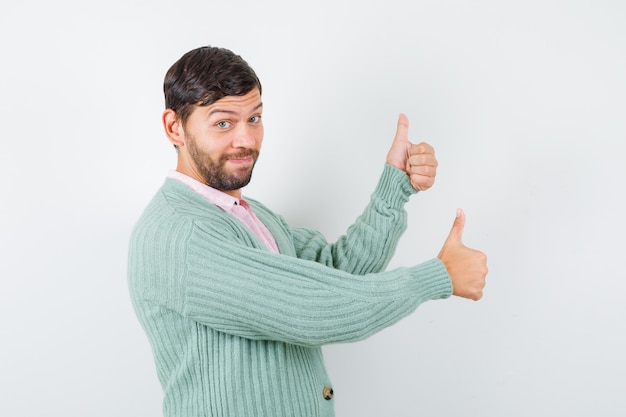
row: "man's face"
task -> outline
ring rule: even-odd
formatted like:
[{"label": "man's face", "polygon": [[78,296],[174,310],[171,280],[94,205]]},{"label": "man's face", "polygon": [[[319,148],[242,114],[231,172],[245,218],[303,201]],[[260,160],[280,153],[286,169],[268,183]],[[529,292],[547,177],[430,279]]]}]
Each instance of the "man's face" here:
[{"label": "man's face", "polygon": [[184,128],[185,144],[179,151],[186,166],[183,172],[208,185],[237,197],[240,197],[240,189],[249,183],[254,165],[258,157],[262,142],[264,132],[261,118],[262,110],[261,96],[257,88],[243,96],[227,96],[208,106],[196,106],[187,120]]}]

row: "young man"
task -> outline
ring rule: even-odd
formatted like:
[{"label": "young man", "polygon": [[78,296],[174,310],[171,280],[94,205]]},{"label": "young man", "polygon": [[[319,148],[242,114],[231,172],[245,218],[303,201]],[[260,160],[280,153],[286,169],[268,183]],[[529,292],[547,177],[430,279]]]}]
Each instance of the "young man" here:
[{"label": "young man", "polygon": [[330,245],[318,231],[290,227],[284,219],[254,199],[242,197],[241,188],[249,183],[263,140],[261,85],[255,73],[241,57],[223,48],[203,47],[187,52],[168,70],[164,85],[166,108],[162,116],[166,136],[178,151],[177,166],[151,201],[133,230],[129,252],[129,288],[136,313],[151,343],[159,377],[164,391],[163,407],[165,416],[333,416],[334,391],[324,368],[321,345],[362,340],[409,315],[424,301],[457,295],[477,300],[481,297],[487,271],[485,255],[461,244],[464,215],[459,211],[450,234],[438,257],[417,266],[384,271],[407,224],[403,207],[413,193],[433,186],[437,165],[433,149],[427,144],[412,145],[408,140],[408,122],[404,114],[399,117],[397,130],[379,181],[364,212],[338,241]]}]

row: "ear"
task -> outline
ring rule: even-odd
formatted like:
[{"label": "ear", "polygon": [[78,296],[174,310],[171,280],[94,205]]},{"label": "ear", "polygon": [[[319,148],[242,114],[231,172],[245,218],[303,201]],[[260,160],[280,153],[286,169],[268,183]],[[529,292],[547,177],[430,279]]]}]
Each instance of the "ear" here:
[{"label": "ear", "polygon": [[182,124],[175,111],[171,109],[166,109],[162,116],[162,121],[165,132],[168,139],[174,146],[179,147],[183,146],[185,142],[185,137],[183,128]]}]

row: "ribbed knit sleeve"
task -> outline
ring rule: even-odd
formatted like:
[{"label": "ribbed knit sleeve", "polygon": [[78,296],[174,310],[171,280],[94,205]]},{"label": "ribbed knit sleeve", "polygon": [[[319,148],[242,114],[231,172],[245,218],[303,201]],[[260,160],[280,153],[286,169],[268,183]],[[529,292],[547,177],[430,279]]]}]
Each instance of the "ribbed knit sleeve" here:
[{"label": "ribbed knit sleeve", "polygon": [[292,239],[298,258],[310,260],[354,274],[360,275],[383,271],[393,256],[402,233],[406,230],[407,216],[404,206],[410,196],[416,192],[410,184],[406,173],[390,165],[385,165],[383,173],[369,203],[353,225],[348,228],[346,234],[342,236],[334,243],[328,243],[323,235],[317,231],[304,228],[292,228]]},{"label": "ribbed knit sleeve", "polygon": [[[252,339],[275,340],[295,344],[317,346],[332,343],[361,340],[396,322],[413,311],[424,301],[450,296],[451,284],[443,264],[437,259],[409,268],[401,268],[383,273],[357,276],[316,263],[238,246],[217,246],[201,232],[195,231],[190,238],[185,289],[185,315],[216,330]],[[230,261],[233,257],[238,260],[236,266]]]}]

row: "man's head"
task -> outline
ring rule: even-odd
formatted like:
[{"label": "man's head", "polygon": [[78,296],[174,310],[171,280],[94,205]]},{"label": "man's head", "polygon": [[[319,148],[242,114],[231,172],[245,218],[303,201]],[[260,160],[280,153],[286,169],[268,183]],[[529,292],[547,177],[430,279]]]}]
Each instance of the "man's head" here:
[{"label": "man's head", "polygon": [[202,47],[191,51],[182,56],[167,72],[164,83],[166,109],[163,115],[163,122],[168,138],[178,150],[178,163],[177,170],[217,189],[239,196],[239,189],[248,183],[261,146],[263,136],[261,90],[261,84],[252,68],[239,56],[224,48]]}]

